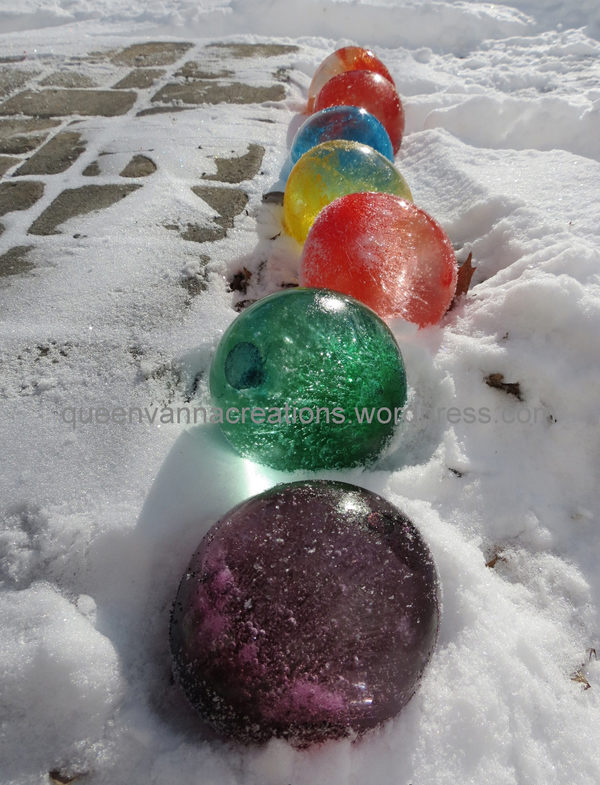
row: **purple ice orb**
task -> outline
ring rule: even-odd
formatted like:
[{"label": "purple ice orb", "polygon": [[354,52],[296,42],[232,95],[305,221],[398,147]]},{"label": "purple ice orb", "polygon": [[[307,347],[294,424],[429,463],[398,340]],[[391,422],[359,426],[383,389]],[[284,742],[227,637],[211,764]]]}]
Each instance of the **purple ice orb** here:
[{"label": "purple ice orb", "polygon": [[439,621],[438,579],[430,551],[418,531],[398,509],[374,493],[346,483],[326,481],[303,481],[277,486],[238,505],[212,527],[200,543],[179,586],[172,613],[170,632],[174,674],[192,705],[218,732],[244,743],[265,741],[280,736],[301,747],[328,739],[359,735],[397,714],[413,694],[435,646]]}]

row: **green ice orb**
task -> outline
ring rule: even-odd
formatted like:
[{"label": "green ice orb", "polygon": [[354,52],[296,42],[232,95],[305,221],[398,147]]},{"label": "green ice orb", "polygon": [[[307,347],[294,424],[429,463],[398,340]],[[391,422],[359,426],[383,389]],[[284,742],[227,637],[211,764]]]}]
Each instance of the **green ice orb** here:
[{"label": "green ice orb", "polygon": [[227,438],[241,455],[280,470],[343,468],[369,463],[376,459],[389,440],[406,401],[406,379],[401,353],[389,328],[373,311],[351,297],[324,289],[301,288],[288,290],[268,296],[241,313],[225,332],[217,348],[210,372],[210,389],[217,417]]}]

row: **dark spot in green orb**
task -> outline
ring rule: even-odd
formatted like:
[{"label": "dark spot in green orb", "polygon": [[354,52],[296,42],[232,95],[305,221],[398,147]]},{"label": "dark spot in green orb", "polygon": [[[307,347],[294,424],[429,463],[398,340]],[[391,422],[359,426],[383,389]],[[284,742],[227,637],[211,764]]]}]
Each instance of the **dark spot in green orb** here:
[{"label": "dark spot in green orb", "polygon": [[240,342],[230,350],[225,360],[224,369],[226,380],[233,387],[239,390],[257,387],[263,383],[265,378],[264,362],[259,350],[252,342]]}]

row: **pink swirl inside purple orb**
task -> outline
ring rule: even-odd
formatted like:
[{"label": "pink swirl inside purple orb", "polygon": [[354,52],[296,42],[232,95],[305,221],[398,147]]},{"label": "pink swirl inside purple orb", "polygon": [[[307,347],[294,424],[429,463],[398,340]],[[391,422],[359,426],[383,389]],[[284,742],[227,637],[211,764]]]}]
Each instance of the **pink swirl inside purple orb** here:
[{"label": "pink swirl inside purple orb", "polygon": [[180,583],[171,618],[171,647],[175,675],[192,705],[216,730],[246,744],[283,736],[299,746],[365,732],[398,713],[411,697],[435,646],[439,621],[438,580],[430,551],[412,523],[393,505],[365,489],[339,482],[304,481],[277,486],[240,504],[214,525],[203,539]]}]

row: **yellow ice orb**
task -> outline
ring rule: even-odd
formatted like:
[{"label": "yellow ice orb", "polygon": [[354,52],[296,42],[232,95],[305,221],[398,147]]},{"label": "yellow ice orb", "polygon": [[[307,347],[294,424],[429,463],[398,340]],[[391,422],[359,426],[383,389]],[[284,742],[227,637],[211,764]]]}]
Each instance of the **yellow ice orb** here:
[{"label": "yellow ice orb", "polygon": [[406,182],[394,165],[385,156],[368,146],[354,141],[334,140],[318,145],[307,152],[297,161],[288,178],[284,196],[284,223],[286,231],[300,243],[304,242],[317,215],[324,207],[339,197],[358,192],[381,192],[394,194],[412,202],[412,195]]}]

